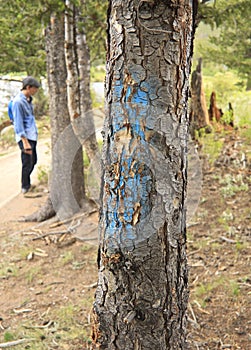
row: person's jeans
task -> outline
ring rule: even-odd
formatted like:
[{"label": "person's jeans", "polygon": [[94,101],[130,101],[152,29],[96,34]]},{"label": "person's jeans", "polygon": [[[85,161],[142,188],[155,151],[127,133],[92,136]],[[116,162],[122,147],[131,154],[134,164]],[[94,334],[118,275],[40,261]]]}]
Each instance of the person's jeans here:
[{"label": "person's jeans", "polygon": [[19,141],[18,144],[21,150],[22,171],[21,184],[22,182],[22,189],[29,189],[31,185],[30,180],[30,176],[33,170],[35,165],[37,162],[37,158],[36,147],[37,141],[29,140],[28,140],[31,146],[32,150],[32,155],[24,153],[23,149],[24,149],[22,141]]}]

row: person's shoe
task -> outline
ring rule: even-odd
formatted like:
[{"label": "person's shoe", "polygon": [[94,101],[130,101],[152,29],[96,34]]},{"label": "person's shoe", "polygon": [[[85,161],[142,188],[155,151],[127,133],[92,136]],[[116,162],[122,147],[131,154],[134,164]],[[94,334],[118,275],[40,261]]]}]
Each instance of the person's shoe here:
[{"label": "person's shoe", "polygon": [[25,194],[30,190],[26,188],[22,188],[22,191],[21,189],[22,194]]}]

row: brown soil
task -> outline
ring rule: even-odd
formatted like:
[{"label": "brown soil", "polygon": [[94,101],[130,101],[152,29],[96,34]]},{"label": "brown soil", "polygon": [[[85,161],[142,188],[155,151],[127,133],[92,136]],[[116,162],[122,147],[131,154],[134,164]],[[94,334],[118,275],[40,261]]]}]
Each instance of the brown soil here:
[{"label": "brown soil", "polygon": [[[15,346],[16,350],[30,349],[56,349],[83,350],[89,348],[91,331],[91,311],[97,276],[96,256],[97,252],[97,226],[98,216],[97,212],[87,215],[80,215],[73,220],[58,226],[53,225],[53,221],[40,224],[18,221],[24,216],[33,213],[46,199],[46,194],[35,192],[32,198],[25,198],[20,194],[1,209],[0,216],[1,223],[0,234],[1,247],[0,266],[0,343],[27,338],[28,342]],[[189,350],[221,349],[237,349],[246,350],[251,349],[251,271],[250,267],[251,253],[251,192],[251,161],[245,158],[245,154],[250,154],[251,146],[245,145],[238,135],[232,133],[225,136],[223,150],[215,163],[210,165],[207,157],[203,155],[203,184],[200,204],[194,217],[188,228],[188,258],[190,270],[190,299],[188,307],[188,332]],[[74,234],[64,233],[70,226],[75,227]]]}]

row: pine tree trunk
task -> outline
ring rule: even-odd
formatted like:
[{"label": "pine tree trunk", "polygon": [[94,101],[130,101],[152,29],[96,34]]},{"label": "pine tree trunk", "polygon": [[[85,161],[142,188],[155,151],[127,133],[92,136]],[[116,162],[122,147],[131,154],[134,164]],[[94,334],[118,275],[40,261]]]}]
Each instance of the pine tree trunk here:
[{"label": "pine tree trunk", "polygon": [[67,73],[65,60],[64,41],[64,25],[63,18],[55,18],[50,31],[50,36],[47,32],[48,52],[47,51],[48,68],[48,85],[51,98],[50,99],[51,131],[52,135],[52,168],[51,183],[50,187],[51,191],[51,199],[58,216],[62,219],[71,216],[79,210],[85,198],[83,168],[83,155],[81,143],[76,136],[73,131],[68,110],[69,106],[69,102],[67,98],[67,88],[66,81]]},{"label": "pine tree trunk", "polygon": [[[90,84],[90,52],[87,43],[84,29],[85,25],[84,21],[86,20],[78,10],[75,15],[75,22],[77,23],[76,30],[76,49],[78,60],[79,82],[80,108],[81,118],[73,119],[73,126],[74,130],[78,130],[78,136],[81,143],[83,145],[90,162],[88,173],[89,179],[92,179],[90,188],[88,188],[89,196],[98,201],[99,199],[101,172],[101,156],[97,141],[94,120],[94,113],[92,107]],[[81,8],[83,9],[85,4],[85,0],[81,0]],[[80,122],[82,126],[79,126]]]},{"label": "pine tree trunk", "polygon": [[67,68],[67,87],[69,106],[70,117],[72,122],[75,134],[77,135],[80,141],[86,147],[89,158],[92,159],[98,150],[95,132],[90,91],[90,58],[89,49],[87,45],[86,38],[84,31],[84,20],[81,14],[81,9],[84,5],[84,0],[81,1],[81,7],[76,7],[71,0],[66,1],[67,10],[65,14],[65,53]]},{"label": "pine tree trunk", "polygon": [[94,343],[93,348],[112,350],[141,350],[185,349],[186,339],[186,311],[188,296],[188,275],[186,257],[186,232],[185,201],[186,195],[188,118],[187,107],[189,78],[194,30],[194,18],[196,10],[196,1],[184,0],[167,1],[109,0],[108,22],[108,43],[106,89],[106,114],[103,156],[102,201],[100,222],[99,271],[99,279],[94,308],[95,325],[93,335]]},{"label": "pine tree trunk", "polygon": [[[98,145],[96,137],[90,90],[90,55],[84,30],[84,20],[81,11],[84,7],[85,1],[81,0],[80,6],[75,6],[71,0],[66,0],[65,25],[65,53],[67,69],[67,87],[69,110],[71,120],[74,132],[83,146],[89,159],[92,163],[92,167],[88,170],[95,172],[95,178],[99,180],[100,178],[100,157]],[[97,198],[97,194],[91,193],[91,195]],[[100,188],[100,182],[97,187]]]},{"label": "pine tree trunk", "polygon": [[84,188],[83,165],[83,156],[81,144],[73,131],[68,110],[66,78],[67,76],[65,60],[64,43],[64,17],[52,16],[50,25],[47,29],[46,34],[47,66],[48,85],[50,98],[49,102],[51,122],[52,160],[52,167],[50,179],[50,194],[45,206],[30,216],[25,219],[29,221],[43,221],[57,214],[60,219],[68,217],[79,211],[85,199]]}]

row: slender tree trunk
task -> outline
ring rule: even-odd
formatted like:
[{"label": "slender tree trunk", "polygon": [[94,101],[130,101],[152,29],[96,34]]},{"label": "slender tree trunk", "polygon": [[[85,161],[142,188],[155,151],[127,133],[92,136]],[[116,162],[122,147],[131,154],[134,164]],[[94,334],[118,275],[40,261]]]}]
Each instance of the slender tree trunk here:
[{"label": "slender tree trunk", "polygon": [[77,212],[80,208],[85,197],[83,169],[83,154],[81,144],[73,131],[68,110],[70,104],[67,98],[67,88],[66,81],[67,73],[65,61],[64,40],[64,23],[62,18],[54,20],[54,27],[51,28],[50,34],[53,35],[51,42],[50,49],[47,53],[48,61],[48,82],[51,99],[50,100],[51,125],[52,135],[52,167],[51,190],[51,198],[55,209],[57,213],[61,218],[68,217]]},{"label": "slender tree trunk", "polygon": [[65,53],[67,68],[67,86],[70,117],[73,124],[74,132],[85,147],[90,160],[95,156],[98,149],[95,132],[90,91],[90,58],[89,49],[86,41],[86,37],[84,31],[84,19],[81,11],[84,5],[84,0],[81,1],[81,6],[76,7],[71,0],[66,0],[66,6],[67,10],[65,13]]},{"label": "slender tree trunk", "polygon": [[194,134],[194,131],[205,127],[210,125],[209,117],[204,90],[203,84],[202,73],[202,59],[199,59],[198,64],[195,70],[193,71],[191,79],[191,100],[190,115],[190,119],[191,127],[190,127],[192,135]]},{"label": "slender tree trunk", "polygon": [[[91,183],[95,185],[89,187],[89,195],[97,201],[99,198],[101,171],[101,156],[97,141],[94,120],[94,113],[92,107],[90,84],[90,52],[87,43],[84,28],[84,18],[78,10],[75,16],[75,21],[78,25],[76,27],[76,49],[78,60],[79,82],[80,108],[81,118],[74,119],[72,126],[81,131],[79,138],[84,147],[91,164],[88,170],[89,179],[93,178]],[[81,0],[81,8],[83,9],[85,4],[85,0]],[[81,120],[82,127],[79,127],[79,120]]]},{"label": "slender tree trunk", "polygon": [[[79,6],[75,6],[72,0],[66,0],[65,25],[65,53],[67,68],[67,87],[70,116],[74,132],[84,147],[87,155],[92,163],[92,167],[88,170],[95,173],[95,178],[100,179],[100,156],[96,137],[90,90],[90,55],[88,46],[86,40],[86,36],[84,30],[84,18],[82,12],[84,7],[85,1],[81,0]],[[93,193],[90,195],[98,196]]]},{"label": "slender tree trunk", "polygon": [[194,30],[194,22],[197,5],[196,1],[184,0],[166,1],[162,0],[148,1],[134,0],[130,1],[118,0],[110,0],[108,15],[108,42],[106,92],[106,114],[103,156],[102,201],[100,222],[99,279],[94,308],[95,326],[93,334],[94,342],[93,348],[116,350],[141,350],[186,349],[186,311],[188,296],[188,275],[185,249],[186,245],[185,202],[186,194],[188,118],[187,107],[189,78]]}]

